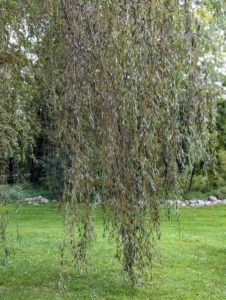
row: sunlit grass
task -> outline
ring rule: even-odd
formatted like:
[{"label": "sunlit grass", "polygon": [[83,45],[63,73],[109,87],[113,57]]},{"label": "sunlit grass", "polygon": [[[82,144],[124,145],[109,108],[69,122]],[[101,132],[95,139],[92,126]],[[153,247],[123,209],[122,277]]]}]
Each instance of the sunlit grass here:
[{"label": "sunlit grass", "polygon": [[[100,211],[97,210],[96,226],[97,230],[97,239],[88,255],[88,271],[82,274],[69,265],[71,259],[68,246],[64,267],[60,267],[60,245],[63,239],[62,213],[56,210],[56,204],[52,203],[38,206],[22,206],[15,222],[11,217],[8,233],[11,255],[6,266],[0,266],[0,299],[69,299],[120,299],[218,299],[226,299],[226,287],[225,283],[226,265],[226,247],[225,243],[226,237],[226,205],[221,205],[195,208],[191,207],[185,207],[181,209],[183,233],[180,237],[177,221],[171,223],[166,220],[162,221],[162,239],[158,245],[159,255],[154,262],[152,281],[144,285],[133,287],[125,273],[121,270],[121,266],[114,257],[115,249],[114,244],[109,244],[107,240],[102,238],[102,224]],[[21,243],[16,243],[16,222],[20,225]]]}]

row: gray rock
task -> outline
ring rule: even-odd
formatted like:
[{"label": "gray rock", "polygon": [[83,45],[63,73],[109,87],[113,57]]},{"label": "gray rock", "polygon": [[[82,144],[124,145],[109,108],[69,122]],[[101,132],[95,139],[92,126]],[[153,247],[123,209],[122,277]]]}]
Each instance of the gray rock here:
[{"label": "gray rock", "polygon": [[45,198],[41,197],[43,196],[37,196],[39,197],[29,198],[25,198],[25,201],[29,202],[27,203],[29,204],[33,204],[39,202],[45,203],[49,203],[49,200]]},{"label": "gray rock", "polygon": [[205,202],[206,207],[207,206],[212,204],[212,202],[208,200],[206,201]]},{"label": "gray rock", "polygon": [[213,201],[212,200],[211,205],[215,205],[218,204],[217,201]]},{"label": "gray rock", "polygon": [[40,201],[43,203],[49,203],[49,200],[45,198],[42,198]]},{"label": "gray rock", "polygon": [[33,198],[25,198],[25,201],[32,202],[33,202]]},{"label": "gray rock", "polygon": [[197,200],[197,205],[200,206],[204,206],[206,201],[202,200]]},{"label": "gray rock", "polygon": [[34,197],[33,200],[34,201],[38,202],[42,200],[42,196],[37,196],[39,197]]},{"label": "gray rock", "polygon": [[195,205],[197,204],[197,200],[190,200],[190,206]]},{"label": "gray rock", "polygon": [[214,202],[218,200],[217,197],[213,196],[209,196],[208,200],[212,202]]},{"label": "gray rock", "polygon": [[218,205],[219,204],[222,203],[222,200],[217,199],[219,200],[216,201]]},{"label": "gray rock", "polygon": [[172,206],[175,205],[175,201],[171,200],[168,200],[167,203]]}]

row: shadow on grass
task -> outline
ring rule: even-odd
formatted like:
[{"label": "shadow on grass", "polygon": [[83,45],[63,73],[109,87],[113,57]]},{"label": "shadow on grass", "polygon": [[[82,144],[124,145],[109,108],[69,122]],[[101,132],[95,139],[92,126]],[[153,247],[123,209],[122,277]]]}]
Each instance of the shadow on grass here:
[{"label": "shadow on grass", "polygon": [[120,271],[107,268],[103,271],[98,271],[92,270],[81,275],[72,267],[68,268],[64,268],[63,272],[59,265],[48,265],[48,261],[37,259],[37,265],[28,260],[20,263],[14,263],[5,268],[0,277],[0,298],[5,299],[68,299],[69,296],[73,299],[136,299],[138,289],[134,288],[128,279],[125,274],[120,273]]}]

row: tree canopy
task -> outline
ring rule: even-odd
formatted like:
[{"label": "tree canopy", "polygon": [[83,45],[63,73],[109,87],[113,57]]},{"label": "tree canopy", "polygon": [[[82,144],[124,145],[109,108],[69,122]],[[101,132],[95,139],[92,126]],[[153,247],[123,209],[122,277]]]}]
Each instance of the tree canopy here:
[{"label": "tree canopy", "polygon": [[70,235],[74,259],[78,264],[85,261],[86,251],[95,236],[93,203],[100,198],[104,216],[105,228],[117,244],[117,256],[133,280],[146,273],[152,263],[156,239],[160,237],[160,227],[161,209],[159,199],[167,194],[172,197],[178,195],[194,165],[203,161],[207,167],[212,158],[215,129],[215,92],[212,85],[212,68],[210,63],[202,58],[211,48],[211,31],[207,31],[199,15],[202,4],[197,8],[192,1],[161,0],[157,1],[107,1],[103,0],[81,1],[70,0],[20,1],[1,1],[0,8],[0,33],[2,42],[0,48],[0,99],[1,103],[0,120],[1,131],[0,150],[2,165],[11,157],[16,161],[32,160],[38,169],[38,161],[51,166],[50,179],[55,180],[56,168],[63,187],[62,200],[65,204],[65,223]]}]

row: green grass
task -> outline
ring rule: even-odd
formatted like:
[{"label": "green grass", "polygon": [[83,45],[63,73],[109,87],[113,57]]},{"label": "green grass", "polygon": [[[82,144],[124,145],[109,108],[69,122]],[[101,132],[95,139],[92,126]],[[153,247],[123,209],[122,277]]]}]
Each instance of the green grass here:
[{"label": "green grass", "polygon": [[[102,224],[100,211],[98,209],[96,222],[97,234],[97,239],[89,253],[88,272],[81,274],[70,265],[70,255],[68,251],[64,268],[60,267],[60,252],[59,247],[63,239],[62,213],[56,211],[56,204],[50,203],[37,206],[24,205],[20,208],[20,212],[14,223],[13,217],[10,221],[8,236],[11,250],[11,254],[7,266],[0,266],[0,299],[14,300],[25,299],[49,299],[94,299],[103,300],[118,299],[127,300],[132,299],[136,300],[147,299],[218,299],[226,299],[226,287],[225,283],[226,267],[226,205],[221,205],[195,208],[191,207],[185,207],[181,209],[183,236],[179,236],[178,225],[176,221],[171,223],[166,220],[162,221],[162,239],[158,245],[158,249],[161,256],[157,257],[154,263],[153,274],[153,281],[143,286],[133,287],[117,261],[114,257],[115,247],[102,238]],[[20,224],[21,242],[16,243],[16,223]],[[59,284],[67,285],[65,291],[60,294]],[[60,280],[60,273],[64,280]]]}]

